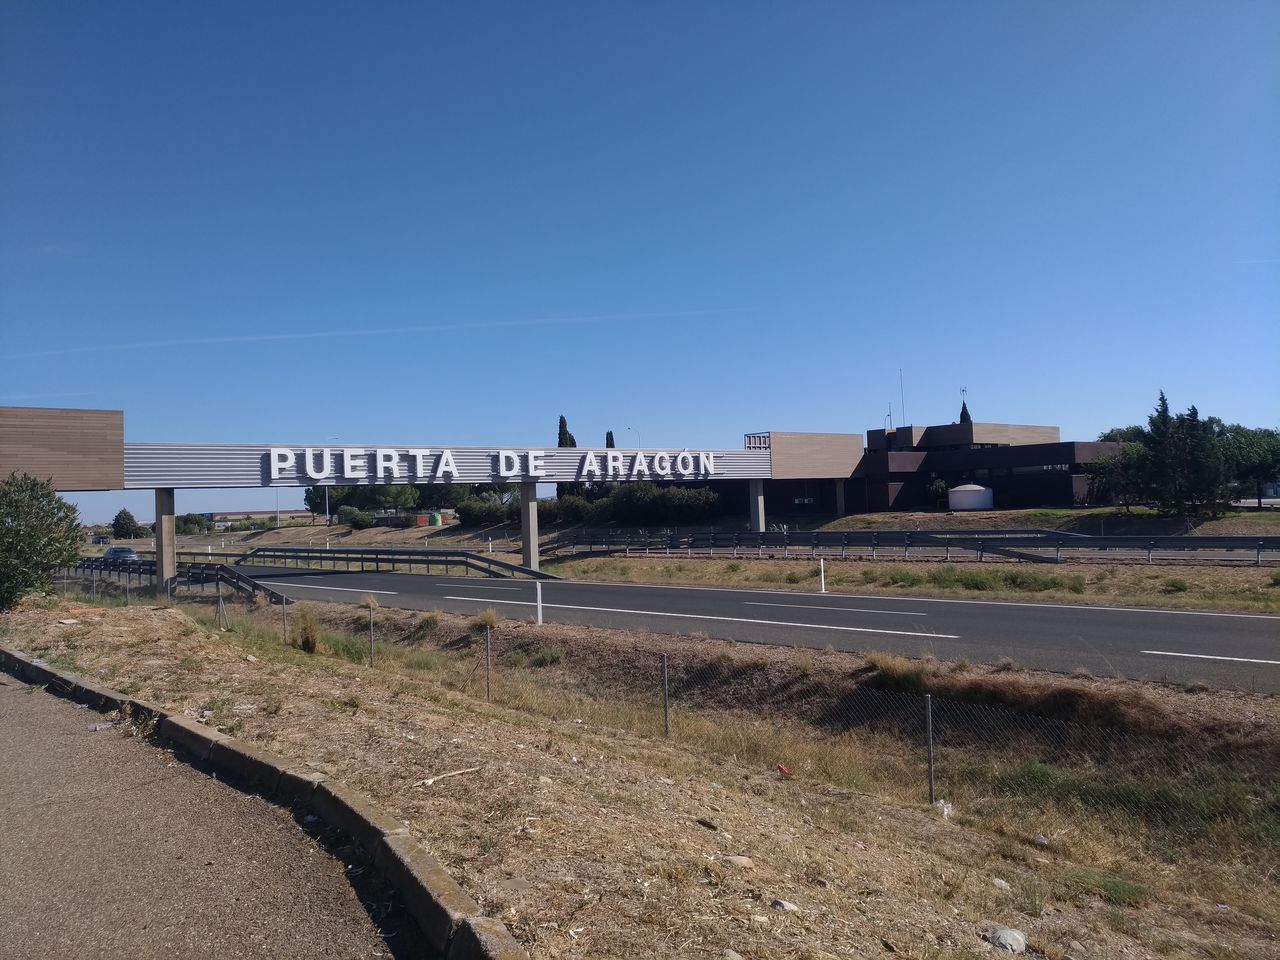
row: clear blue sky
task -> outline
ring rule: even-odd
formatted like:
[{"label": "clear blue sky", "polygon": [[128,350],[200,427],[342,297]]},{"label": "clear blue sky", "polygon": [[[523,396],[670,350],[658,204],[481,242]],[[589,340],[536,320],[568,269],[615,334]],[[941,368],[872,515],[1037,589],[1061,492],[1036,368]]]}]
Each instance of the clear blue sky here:
[{"label": "clear blue sky", "polygon": [[[1280,419],[1280,3],[1260,2],[682,3],[5,2],[0,13],[0,404],[124,408],[129,440],[551,444],[562,411],[581,444],[602,443],[605,430],[645,444],[736,448],[749,430],[864,431],[901,416],[897,370],[904,368],[907,419],[921,424],[955,419],[963,385],[976,420],[1058,424],[1074,440],[1145,417],[1162,387],[1175,405],[1258,426]],[[274,493],[179,493],[178,510],[274,506]],[[127,504],[149,518],[149,495],[77,497],[91,521]]]}]

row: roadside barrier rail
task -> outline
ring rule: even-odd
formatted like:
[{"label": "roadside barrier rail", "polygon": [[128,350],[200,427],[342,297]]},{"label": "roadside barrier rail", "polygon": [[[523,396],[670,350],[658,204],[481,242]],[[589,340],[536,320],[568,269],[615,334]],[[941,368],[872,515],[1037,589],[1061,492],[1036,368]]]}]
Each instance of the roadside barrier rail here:
[{"label": "roadside barrier rail", "polygon": [[[193,586],[224,585],[250,600],[263,594],[271,603],[286,604],[294,602],[282,594],[222,563],[180,561],[177,565],[177,582]],[[103,574],[126,577],[126,586],[131,586],[136,576],[139,587],[145,582],[154,587],[163,586],[158,582],[155,561],[146,559],[130,560],[111,560],[100,558],[83,558],[72,569],[80,573]]]},{"label": "roadside barrier rail", "polygon": [[484,553],[461,550],[437,549],[403,549],[257,547],[246,551],[177,551],[179,560],[214,562],[230,565],[300,567],[340,569],[378,572],[419,571],[428,573],[441,570],[448,575],[459,569],[471,570],[489,577],[506,578],[557,579],[554,575],[522,566]]},{"label": "roadside barrier rail", "polygon": [[952,559],[969,553],[979,560],[989,555],[1026,561],[1055,563],[1068,559],[1118,560],[1138,558],[1153,562],[1158,553],[1194,558],[1207,552],[1227,552],[1234,556],[1212,558],[1261,563],[1266,554],[1274,555],[1267,559],[1280,560],[1280,537],[1200,537],[1178,536],[1152,537],[1129,536],[1099,537],[1042,530],[956,531],[790,531],[746,532],[698,531],[686,533],[633,531],[603,531],[586,529],[566,533],[543,547],[546,552],[648,554],[682,552],[688,554],[721,552],[735,556],[868,556],[901,556],[909,559],[915,549],[920,557]]}]

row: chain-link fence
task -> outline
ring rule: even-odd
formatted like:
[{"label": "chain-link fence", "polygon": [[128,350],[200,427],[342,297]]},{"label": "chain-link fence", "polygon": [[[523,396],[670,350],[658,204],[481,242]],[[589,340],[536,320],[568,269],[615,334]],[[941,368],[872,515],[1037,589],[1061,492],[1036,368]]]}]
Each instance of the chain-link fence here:
[{"label": "chain-link fence", "polygon": [[[1124,692],[1088,695],[1068,683],[1029,691],[1018,706],[1020,679],[1013,673],[1000,682],[976,677],[970,692],[940,697],[915,689],[885,689],[885,675],[828,675],[754,661],[655,654],[648,668],[628,661],[615,671],[539,670],[560,663],[560,651],[515,640],[498,631],[487,631],[471,690],[498,703],[553,715],[556,719],[624,729],[655,738],[666,738],[790,777],[816,781],[834,794],[846,790],[935,805],[949,814],[1015,819],[1052,810],[1059,818],[1104,821],[1113,832],[1142,833],[1173,849],[1181,842],[1218,837],[1280,850],[1280,747],[1269,734],[1198,730],[1173,718],[1149,716],[1142,695],[1127,703]],[[950,684],[964,692],[964,680]]]}]

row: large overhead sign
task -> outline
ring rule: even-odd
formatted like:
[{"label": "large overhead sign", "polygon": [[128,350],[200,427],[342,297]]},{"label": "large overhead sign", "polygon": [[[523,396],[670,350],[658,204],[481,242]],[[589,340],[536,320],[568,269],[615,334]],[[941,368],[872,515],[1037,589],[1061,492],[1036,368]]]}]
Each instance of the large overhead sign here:
[{"label": "large overhead sign", "polygon": [[405,448],[307,448],[271,447],[268,453],[269,479],[272,484],[325,482],[355,484],[516,482],[520,481],[559,482],[666,479],[671,480],[711,479],[716,473],[715,453],[707,451],[645,451],[557,449],[553,450],[503,449],[484,452],[477,459],[475,450],[464,451],[470,456],[456,456],[453,449]]},{"label": "large overhead sign", "polygon": [[557,449],[349,445],[283,445],[147,443],[125,443],[125,486],[129,489],[175,488],[298,487],[321,485],[374,485],[383,484],[660,481],[683,482],[768,478],[771,474],[770,450],[734,450],[561,448]]}]

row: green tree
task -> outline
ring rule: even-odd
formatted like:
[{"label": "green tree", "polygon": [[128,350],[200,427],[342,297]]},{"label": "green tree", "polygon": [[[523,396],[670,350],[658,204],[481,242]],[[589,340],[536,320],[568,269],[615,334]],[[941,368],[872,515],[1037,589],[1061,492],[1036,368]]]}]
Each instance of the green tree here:
[{"label": "green tree", "polygon": [[26,474],[13,473],[0,484],[0,611],[10,608],[25,594],[51,586],[51,573],[59,567],[72,565],[77,561],[83,537],[76,508],[60,497],[48,482]]},{"label": "green tree", "polygon": [[1280,480],[1280,432],[1269,428],[1251,429],[1235,423],[1223,429],[1223,440],[1227,453],[1228,467],[1233,481],[1240,485],[1242,493],[1246,490],[1257,499],[1257,506],[1261,509],[1264,484]]},{"label": "green tree", "polygon": [[612,429],[606,432],[605,443],[605,449],[614,449],[616,446]]},{"label": "green tree", "polygon": [[414,485],[384,485],[373,487],[376,505],[380,508],[394,510],[397,514],[403,510],[410,510],[417,506],[419,499],[418,490]]},{"label": "green tree", "polygon": [[967,401],[962,400],[962,407],[960,412],[959,423],[972,423],[972,418],[967,407]]},{"label": "green tree", "polygon": [[563,414],[559,416],[557,448],[577,448],[576,440],[572,433],[569,432],[566,418]]},{"label": "green tree", "polygon": [[326,503],[326,489],[328,492],[328,508],[330,516],[336,513],[337,508],[347,502],[350,492],[354,488],[347,486],[317,486],[308,487],[304,493],[304,504],[313,515],[320,516],[325,515]]},{"label": "green tree", "polygon": [[117,539],[134,539],[146,536],[148,531],[140,524],[128,509],[122,508],[112,521],[112,527],[113,537]]},{"label": "green tree", "polygon": [[[568,429],[566,417],[562,414],[559,418],[557,448],[576,448],[577,444],[574,436]],[[582,483],[557,483],[557,498],[569,495],[580,495],[582,491]]]},{"label": "green tree", "polygon": [[206,532],[212,528],[212,522],[201,514],[189,513],[176,517],[175,522],[175,533],[182,535],[198,534]]}]

